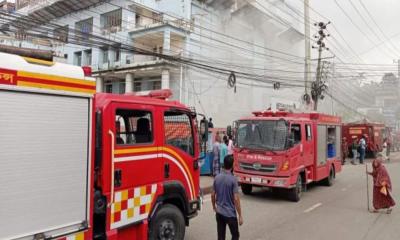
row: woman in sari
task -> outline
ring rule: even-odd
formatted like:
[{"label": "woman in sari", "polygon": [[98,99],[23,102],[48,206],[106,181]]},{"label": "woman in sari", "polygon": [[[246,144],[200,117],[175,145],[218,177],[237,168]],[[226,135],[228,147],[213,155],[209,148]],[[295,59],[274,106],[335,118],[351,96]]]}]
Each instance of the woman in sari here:
[{"label": "woman in sari", "polygon": [[391,184],[391,180],[387,171],[385,167],[382,163],[382,156],[383,155],[379,154],[377,159],[374,160],[372,164],[373,168],[373,172],[366,172],[373,177],[373,205],[374,209],[373,212],[377,212],[381,209],[386,209],[388,214],[390,214],[394,205],[395,207],[395,202],[391,195],[392,186]]}]

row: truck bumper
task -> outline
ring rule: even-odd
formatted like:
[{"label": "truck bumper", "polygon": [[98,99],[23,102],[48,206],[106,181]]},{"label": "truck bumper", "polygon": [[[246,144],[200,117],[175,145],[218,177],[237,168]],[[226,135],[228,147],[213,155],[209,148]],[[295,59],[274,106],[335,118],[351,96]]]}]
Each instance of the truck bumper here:
[{"label": "truck bumper", "polygon": [[198,199],[189,202],[188,207],[188,214],[187,218],[190,219],[198,215],[198,211],[202,210],[201,209],[202,199],[201,197],[196,198]]},{"label": "truck bumper", "polygon": [[293,188],[295,185],[290,184],[292,181],[291,177],[283,177],[265,176],[261,176],[257,175],[257,176],[245,174],[243,173],[234,173],[237,178],[239,183],[248,184],[254,185],[262,187],[266,187],[287,188]]}]

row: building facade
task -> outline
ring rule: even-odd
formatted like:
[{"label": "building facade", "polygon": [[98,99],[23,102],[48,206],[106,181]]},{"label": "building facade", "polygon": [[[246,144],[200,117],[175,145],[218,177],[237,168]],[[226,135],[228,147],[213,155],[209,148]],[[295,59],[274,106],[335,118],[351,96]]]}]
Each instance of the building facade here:
[{"label": "building facade", "polygon": [[[18,13],[43,19],[44,24],[51,24],[57,27],[47,33],[49,39],[22,39],[10,41],[12,45],[53,50],[57,56],[56,60],[80,66],[91,66],[97,81],[97,91],[120,94],[170,88],[174,94],[173,98],[182,102],[213,118],[216,126],[225,126],[234,120],[255,110],[265,109],[283,105],[298,106],[304,89],[298,86],[303,84],[304,68],[301,57],[291,62],[290,57],[276,52],[281,52],[296,56],[303,56],[304,38],[301,25],[291,13],[290,7],[283,1],[267,1],[261,5],[259,1],[247,0],[115,0],[105,2],[101,0],[86,1],[46,0],[17,0],[16,4]],[[226,70],[232,70],[237,76],[236,87],[228,87],[228,75]],[[283,82],[279,90],[271,88],[274,82]],[[107,39],[115,44],[102,44]],[[292,81],[297,87],[289,86]],[[88,39],[94,43],[88,46]]]}]

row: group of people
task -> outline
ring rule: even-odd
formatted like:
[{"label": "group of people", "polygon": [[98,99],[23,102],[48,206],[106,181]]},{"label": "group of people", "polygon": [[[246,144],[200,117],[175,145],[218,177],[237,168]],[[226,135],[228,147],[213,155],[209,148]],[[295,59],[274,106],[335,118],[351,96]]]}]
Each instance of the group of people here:
[{"label": "group of people", "polygon": [[[357,138],[354,138],[351,147],[351,151],[352,155],[351,164],[356,164],[357,158],[358,156],[359,158],[359,163],[363,165],[366,156],[367,142],[366,137],[362,136],[360,140],[358,142]],[[387,138],[385,138],[381,147],[383,149],[380,153],[380,155],[384,161],[388,161],[391,159],[389,158],[390,152],[390,146],[388,141]],[[343,151],[342,162],[344,165],[345,161],[345,160],[349,153],[348,150],[347,145],[347,141],[346,137],[344,137],[342,143],[342,153]]]},{"label": "group of people", "polygon": [[216,134],[215,139],[215,141],[213,145],[213,176],[217,176],[221,171],[221,169],[223,166],[225,157],[228,155],[232,155],[233,153],[233,143],[232,136],[223,135],[222,140],[220,134]]}]

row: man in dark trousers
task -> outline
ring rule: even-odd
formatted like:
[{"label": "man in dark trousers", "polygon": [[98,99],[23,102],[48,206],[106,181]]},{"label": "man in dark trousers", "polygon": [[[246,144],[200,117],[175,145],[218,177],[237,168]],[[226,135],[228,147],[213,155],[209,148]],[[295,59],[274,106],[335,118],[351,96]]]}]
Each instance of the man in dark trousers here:
[{"label": "man in dark trousers", "polygon": [[233,176],[232,172],[233,164],[233,155],[227,155],[224,159],[224,170],[217,176],[215,178],[213,186],[213,191],[211,196],[213,208],[216,213],[217,228],[218,236],[218,240],[225,240],[226,232],[226,225],[228,225],[232,236],[232,240],[239,240],[239,225],[243,225],[243,220],[241,211],[240,200],[238,190],[238,184],[237,179]]}]

